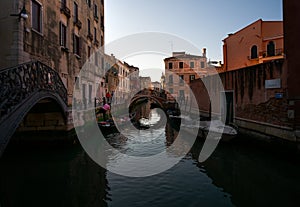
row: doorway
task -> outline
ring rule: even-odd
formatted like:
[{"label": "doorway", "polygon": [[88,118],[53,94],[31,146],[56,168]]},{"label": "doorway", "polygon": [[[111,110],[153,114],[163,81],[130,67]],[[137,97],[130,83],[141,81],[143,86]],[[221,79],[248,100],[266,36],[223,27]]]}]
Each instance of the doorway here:
[{"label": "doorway", "polygon": [[223,91],[225,92],[221,92],[221,97],[220,97],[221,102],[220,107],[221,105],[221,120],[226,124],[233,123],[234,119],[234,96],[233,91]]}]

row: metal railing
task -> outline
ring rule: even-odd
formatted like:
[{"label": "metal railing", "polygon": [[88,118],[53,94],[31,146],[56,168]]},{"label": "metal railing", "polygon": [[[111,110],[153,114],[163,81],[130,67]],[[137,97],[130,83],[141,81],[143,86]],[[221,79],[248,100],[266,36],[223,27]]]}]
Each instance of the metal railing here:
[{"label": "metal railing", "polygon": [[59,75],[56,71],[42,63],[38,61],[33,61],[31,62],[25,63],[17,66],[1,70],[0,73],[0,120],[10,113],[15,108],[22,104],[26,98],[38,91],[45,91],[53,93],[59,95],[63,101],[67,104],[67,90]]}]

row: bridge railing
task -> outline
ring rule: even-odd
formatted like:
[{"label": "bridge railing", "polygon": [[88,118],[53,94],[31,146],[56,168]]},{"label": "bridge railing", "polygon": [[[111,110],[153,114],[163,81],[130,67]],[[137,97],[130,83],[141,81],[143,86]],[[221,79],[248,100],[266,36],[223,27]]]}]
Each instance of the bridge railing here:
[{"label": "bridge railing", "polygon": [[64,85],[58,73],[54,70],[48,66],[38,61],[32,61],[17,66],[1,70],[0,71],[0,121],[6,117],[9,113],[21,104],[28,97],[32,94],[39,91],[49,91],[53,92],[58,93],[64,102],[67,103],[67,90]]}]

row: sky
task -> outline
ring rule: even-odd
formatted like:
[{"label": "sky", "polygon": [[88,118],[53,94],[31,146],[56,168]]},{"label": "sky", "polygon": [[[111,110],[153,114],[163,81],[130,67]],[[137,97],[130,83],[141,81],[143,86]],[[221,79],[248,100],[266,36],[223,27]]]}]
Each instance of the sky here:
[{"label": "sky", "polygon": [[[222,41],[230,33],[234,33],[255,21],[261,19],[266,21],[283,19],[282,8],[282,0],[209,0],[205,1],[201,0],[105,0],[105,46],[113,43],[123,38],[123,42],[128,37],[136,34],[148,32],[154,32],[167,34],[181,38],[194,46],[199,50],[190,50],[172,39],[166,41],[165,47],[169,50],[163,54],[144,54],[140,53],[135,55],[130,54],[125,57],[118,57],[120,60],[125,61],[132,65],[139,67],[143,76],[151,76],[153,81],[159,81],[160,76],[164,69],[164,64],[163,59],[172,55],[172,51],[185,51],[190,54],[201,55],[202,48],[207,48],[207,56],[209,60],[219,61],[223,61]],[[109,51],[111,53],[116,53],[113,51]]]}]

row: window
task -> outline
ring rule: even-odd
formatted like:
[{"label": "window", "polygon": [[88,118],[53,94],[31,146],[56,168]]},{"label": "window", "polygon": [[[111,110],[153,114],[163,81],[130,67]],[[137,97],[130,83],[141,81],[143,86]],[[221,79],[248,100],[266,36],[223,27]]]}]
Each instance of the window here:
[{"label": "window", "polygon": [[96,4],[94,6],[94,17],[97,18],[98,18],[98,8]]},{"label": "window", "polygon": [[195,75],[190,75],[190,81],[194,80],[195,79]]},{"label": "window", "polygon": [[184,75],[179,75],[179,83],[184,83]]},{"label": "window", "polygon": [[267,56],[275,56],[275,45],[273,41],[270,41],[267,46]]},{"label": "window", "polygon": [[169,83],[172,84],[173,82],[173,76],[171,74],[169,77]]},{"label": "window", "polygon": [[169,69],[173,69],[173,63],[171,62],[169,62]]},{"label": "window", "polygon": [[32,24],[32,28],[36,31],[42,33],[42,7],[37,1],[33,0],[32,1],[32,11],[31,16]]},{"label": "window", "polygon": [[179,62],[179,68],[181,68],[182,70],[183,66],[183,62]]},{"label": "window", "polygon": [[90,58],[91,54],[91,48],[92,47],[88,46],[88,58]]},{"label": "window", "polygon": [[104,16],[101,16],[101,24],[100,22],[102,30],[104,30]]},{"label": "window", "polygon": [[66,45],[67,39],[67,28],[61,21],[60,23],[60,46],[66,47],[67,43]]},{"label": "window", "polygon": [[[97,67],[99,65],[98,54],[99,56],[98,52],[95,52],[94,56],[95,64]],[[98,69],[100,69],[99,67]]]},{"label": "window", "polygon": [[97,30],[98,29],[94,28],[94,38],[96,42],[97,40]]},{"label": "window", "polygon": [[90,29],[91,27],[90,28],[91,24],[90,26],[90,21],[91,20],[87,19],[87,24],[88,30],[88,34],[91,34],[90,30],[91,31]]},{"label": "window", "polygon": [[169,91],[170,94],[173,94],[174,90],[173,92],[173,88],[170,88]]},{"label": "window", "polygon": [[102,34],[101,36],[101,40],[100,43],[101,41],[101,46],[105,45],[104,44],[104,38]]},{"label": "window", "polygon": [[190,62],[190,68],[194,68],[194,62]]},{"label": "window", "polygon": [[91,0],[87,0],[87,3],[90,8],[91,6]]},{"label": "window", "polygon": [[79,56],[80,56],[81,50],[81,41],[80,37],[75,34],[73,36],[73,50],[74,54],[78,55]]},{"label": "window", "polygon": [[67,7],[66,6],[66,0],[61,0],[61,8]]},{"label": "window", "polygon": [[79,78],[77,77],[75,77],[75,88],[78,89],[79,89]]},{"label": "window", "polygon": [[205,66],[204,62],[202,60],[201,62],[200,65],[201,63],[201,68],[204,68]]},{"label": "window", "polygon": [[184,94],[184,90],[180,90],[179,93],[179,97],[184,99],[185,95]]},{"label": "window", "polygon": [[251,59],[255,59],[258,58],[257,50],[257,46],[255,44],[253,47],[252,45],[251,52]]},{"label": "window", "polygon": [[74,2],[74,21],[77,22],[78,20],[78,6],[76,2]]}]

